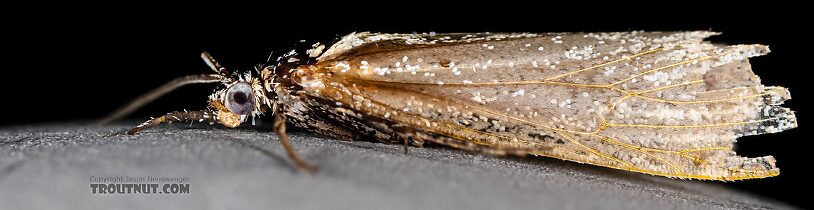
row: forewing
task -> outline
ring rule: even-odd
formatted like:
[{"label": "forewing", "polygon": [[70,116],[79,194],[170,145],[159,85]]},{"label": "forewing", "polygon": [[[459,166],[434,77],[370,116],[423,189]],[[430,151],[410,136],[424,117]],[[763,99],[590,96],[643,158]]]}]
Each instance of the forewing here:
[{"label": "forewing", "polygon": [[363,33],[350,35],[329,49],[311,69],[317,77],[302,79],[306,92],[347,104],[360,111],[442,135],[500,149],[530,151],[534,154],[670,177],[728,180],[776,176],[779,172],[771,156],[752,158],[738,157],[732,149],[736,137],[780,131],[796,127],[796,119],[790,110],[777,106],[790,97],[788,91],[781,87],[764,87],[750,68],[748,58],[768,53],[768,48],[761,45],[714,45],[701,40],[716,33],[708,32],[624,32],[620,33],[592,33],[433,35],[396,35]]}]

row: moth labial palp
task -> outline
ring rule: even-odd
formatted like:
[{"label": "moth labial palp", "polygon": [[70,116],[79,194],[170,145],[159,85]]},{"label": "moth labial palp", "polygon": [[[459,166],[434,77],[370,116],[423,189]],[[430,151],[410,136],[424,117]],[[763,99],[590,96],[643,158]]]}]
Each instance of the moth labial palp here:
[{"label": "moth labial palp", "polygon": [[[791,96],[786,88],[763,85],[751,69],[749,59],[770,52],[765,45],[722,45],[709,43],[703,40],[718,33],[706,31],[666,32],[633,31],[604,33],[458,33],[406,34],[352,33],[330,45],[314,44],[308,50],[292,51],[245,74],[230,74],[205,52],[202,56],[217,74],[211,79],[225,86],[211,95],[208,107],[201,112],[213,114],[211,121],[232,127],[271,111],[278,121],[284,119],[294,125],[342,140],[376,139],[383,142],[420,144],[431,143],[472,151],[499,154],[543,156],[673,178],[713,180],[737,180],[777,176],[780,172],[771,156],[752,158],[738,156],[733,150],[735,139],[741,136],[780,132],[797,126],[795,112],[779,106]],[[288,142],[284,127],[275,127],[288,153],[299,168],[307,168]],[[161,123],[154,120],[148,121],[150,126]]]}]

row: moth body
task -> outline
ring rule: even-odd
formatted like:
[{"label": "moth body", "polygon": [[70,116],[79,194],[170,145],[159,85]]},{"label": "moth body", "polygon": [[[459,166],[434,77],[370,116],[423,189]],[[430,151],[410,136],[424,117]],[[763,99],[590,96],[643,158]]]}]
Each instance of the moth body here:
[{"label": "moth body", "polygon": [[[227,86],[211,95],[206,121],[234,127],[249,119],[271,112],[275,119],[343,140],[373,139],[388,143],[408,143],[418,146],[429,143],[484,153],[543,156],[667,177],[714,180],[735,180],[776,176],[780,172],[771,156],[751,158],[737,156],[733,150],[735,139],[742,136],[778,132],[796,127],[796,118],[791,110],[778,106],[791,97],[784,87],[764,86],[752,71],[749,58],[769,53],[768,47],[761,45],[724,45],[708,43],[704,39],[718,33],[703,31],[688,32],[667,32],[466,34],[393,34],[359,33],[350,34],[329,46],[316,43],[306,52],[286,54],[272,64],[259,66],[253,74],[229,75],[206,54],[209,65],[219,73],[214,80]],[[142,125],[150,126],[157,124],[154,119]]]}]

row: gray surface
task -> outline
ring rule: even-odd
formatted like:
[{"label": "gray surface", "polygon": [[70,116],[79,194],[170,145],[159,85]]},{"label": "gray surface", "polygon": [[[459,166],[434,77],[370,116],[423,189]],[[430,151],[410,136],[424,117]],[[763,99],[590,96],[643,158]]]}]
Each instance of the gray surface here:
[{"label": "gray surface", "polygon": [[[262,129],[225,129],[218,126],[188,126],[180,124],[159,127],[134,136],[103,137],[114,130],[122,130],[134,123],[99,128],[91,125],[63,124],[0,128],[0,192],[0,209],[167,209],[184,208],[207,209],[238,209],[261,208],[284,209],[593,209],[739,209],[791,208],[785,205],[731,190],[712,182],[674,180],[538,157],[512,158],[473,154],[441,147],[413,148],[404,156],[402,146],[370,142],[350,142],[334,140],[306,132],[292,132],[293,144],[305,159],[319,166],[319,172],[313,176],[299,174],[290,167],[275,134]],[[190,177],[190,195],[144,195],[138,194],[108,195],[90,194],[90,176],[175,176]]]}]

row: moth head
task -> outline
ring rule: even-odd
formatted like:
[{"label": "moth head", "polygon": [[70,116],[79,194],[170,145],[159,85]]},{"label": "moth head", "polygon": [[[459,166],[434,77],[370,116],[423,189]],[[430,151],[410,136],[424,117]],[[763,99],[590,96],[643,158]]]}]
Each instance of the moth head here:
[{"label": "moth head", "polygon": [[254,117],[264,114],[265,111],[273,106],[271,101],[267,97],[260,79],[254,76],[251,71],[241,74],[229,74],[227,70],[214,61],[209,54],[204,52],[202,55],[209,66],[223,77],[222,81],[223,86],[216,90],[209,98],[209,104],[210,112],[214,113],[217,117],[218,122],[228,127],[236,127],[251,118],[254,124]]},{"label": "moth head", "polygon": [[242,77],[234,78],[224,82],[224,88],[215,91],[210,97],[210,107],[217,116],[219,123],[229,127],[235,127],[246,121],[250,118],[253,118],[263,114],[269,107],[271,103],[263,90],[259,80],[251,77],[248,73]]}]

